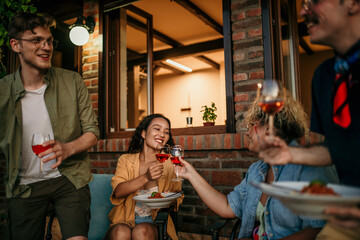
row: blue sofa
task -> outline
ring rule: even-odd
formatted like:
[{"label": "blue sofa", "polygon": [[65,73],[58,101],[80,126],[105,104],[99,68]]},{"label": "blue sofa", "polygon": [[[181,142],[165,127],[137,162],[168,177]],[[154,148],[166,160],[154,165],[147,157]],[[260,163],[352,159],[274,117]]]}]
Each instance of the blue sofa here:
[{"label": "blue sofa", "polygon": [[110,196],[112,192],[111,182],[112,174],[93,174],[94,180],[89,184],[91,195],[91,207],[90,205],[91,216],[88,236],[88,240],[99,240],[103,238],[110,224],[108,217],[108,215],[111,210],[113,206],[110,201]]}]

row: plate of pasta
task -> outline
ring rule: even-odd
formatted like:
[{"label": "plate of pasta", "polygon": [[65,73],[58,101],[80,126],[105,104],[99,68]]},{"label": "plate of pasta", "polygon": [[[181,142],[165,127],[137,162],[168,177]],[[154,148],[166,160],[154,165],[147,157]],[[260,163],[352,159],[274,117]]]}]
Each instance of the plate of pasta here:
[{"label": "plate of pasta", "polygon": [[171,202],[177,199],[177,198],[181,197],[182,193],[182,192],[175,193],[171,192],[165,193],[160,193],[154,192],[150,194],[148,194],[138,195],[133,197],[134,200],[142,202],[143,204],[152,209],[162,208],[166,208],[170,206]]},{"label": "plate of pasta", "polygon": [[281,181],[279,182],[274,182],[270,184],[259,182],[251,182],[251,185],[261,190],[265,193],[273,197],[278,199],[293,212],[300,215],[320,219],[326,219],[326,215],[324,213],[325,208],[329,206],[360,206],[360,188],[353,187],[336,184],[327,184],[319,183],[319,181],[305,182],[293,182]]}]

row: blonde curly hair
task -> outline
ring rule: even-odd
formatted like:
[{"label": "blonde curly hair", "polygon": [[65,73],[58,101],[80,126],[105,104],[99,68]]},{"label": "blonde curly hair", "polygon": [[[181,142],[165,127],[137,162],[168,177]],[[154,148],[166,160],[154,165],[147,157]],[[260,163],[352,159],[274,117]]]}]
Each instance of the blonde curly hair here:
[{"label": "blonde curly hair", "polygon": [[[295,100],[286,89],[284,89],[286,98],[283,107],[281,111],[275,114],[274,119],[274,128],[276,135],[283,139],[285,142],[290,143],[292,140],[302,138],[308,134],[308,121],[307,114],[305,113],[301,103]],[[257,122],[258,122],[262,125],[268,124],[269,120],[269,115],[262,111],[259,105],[259,101],[256,99],[245,114],[244,123],[247,126],[249,126]]]}]

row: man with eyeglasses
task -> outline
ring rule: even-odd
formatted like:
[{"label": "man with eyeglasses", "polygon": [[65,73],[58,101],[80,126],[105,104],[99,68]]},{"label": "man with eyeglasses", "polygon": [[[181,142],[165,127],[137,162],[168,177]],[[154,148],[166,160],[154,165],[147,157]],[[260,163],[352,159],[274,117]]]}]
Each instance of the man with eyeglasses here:
[{"label": "man with eyeglasses", "polygon": [[[360,16],[360,0],[305,0],[300,13],[305,19],[311,42],[332,47],[335,51],[335,57],[323,62],[314,73],[312,84],[312,99],[311,130],[325,136],[325,142],[321,145],[313,146],[304,149],[288,147],[284,142],[277,138],[273,142],[269,140],[263,142],[260,156],[267,162],[273,164],[285,164],[290,163],[325,166],[333,163],[336,167],[341,183],[360,187],[360,109]],[[339,207],[332,207],[325,210],[329,218],[329,223],[319,235],[317,239],[360,239],[360,206],[351,208]]]},{"label": "man with eyeglasses", "polygon": [[[6,164],[5,181],[6,195],[9,199],[8,214],[9,239],[44,239],[45,220],[49,205],[53,205],[55,213],[59,221],[63,239],[82,240],[87,239],[90,215],[90,192],[88,184],[92,179],[90,168],[90,161],[86,150],[96,144],[99,136],[99,131],[97,127],[97,119],[93,111],[88,91],[79,73],[58,68],[51,67],[51,60],[54,49],[57,45],[57,41],[53,39],[50,29],[56,23],[51,16],[19,12],[15,14],[10,23],[8,31],[11,49],[18,55],[20,65],[17,71],[0,79],[0,149],[5,156]],[[36,156],[32,150],[32,137],[34,133],[47,133],[52,137],[42,144],[42,148],[49,148]],[[41,168],[48,165],[47,169]]]}]

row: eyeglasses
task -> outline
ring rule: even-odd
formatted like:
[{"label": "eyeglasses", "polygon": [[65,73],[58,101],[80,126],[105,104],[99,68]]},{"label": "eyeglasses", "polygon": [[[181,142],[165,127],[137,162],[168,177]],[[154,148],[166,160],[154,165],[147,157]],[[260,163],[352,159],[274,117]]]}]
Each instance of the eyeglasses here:
[{"label": "eyeglasses", "polygon": [[47,43],[49,47],[55,49],[58,45],[58,41],[53,39],[33,38],[35,39],[21,39],[17,38],[16,40],[19,40],[31,42],[37,47],[42,46],[40,47],[44,47],[45,45],[45,43]]},{"label": "eyeglasses", "polygon": [[303,0],[302,3],[302,9],[303,7],[305,11],[308,12],[311,8],[312,5],[314,5],[318,4],[320,0]]}]

